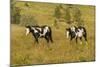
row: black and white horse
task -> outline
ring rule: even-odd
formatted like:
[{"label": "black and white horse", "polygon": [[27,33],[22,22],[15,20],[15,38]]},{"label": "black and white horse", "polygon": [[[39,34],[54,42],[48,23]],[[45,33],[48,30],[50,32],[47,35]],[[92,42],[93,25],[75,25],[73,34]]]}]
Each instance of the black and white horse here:
[{"label": "black and white horse", "polygon": [[52,31],[50,27],[46,25],[42,26],[26,26],[26,37],[29,33],[33,33],[32,34],[34,37],[36,42],[39,43],[38,40],[40,38],[45,38],[48,44],[50,40],[52,42],[53,42],[52,37]]},{"label": "black and white horse", "polygon": [[81,42],[79,43],[82,44],[82,37],[83,37],[87,45],[87,33],[85,27],[81,26],[75,27],[77,26],[73,26],[69,28],[66,28],[66,34],[68,39],[70,36],[70,41],[75,38],[76,40],[76,44],[77,42],[78,37],[79,38]]}]

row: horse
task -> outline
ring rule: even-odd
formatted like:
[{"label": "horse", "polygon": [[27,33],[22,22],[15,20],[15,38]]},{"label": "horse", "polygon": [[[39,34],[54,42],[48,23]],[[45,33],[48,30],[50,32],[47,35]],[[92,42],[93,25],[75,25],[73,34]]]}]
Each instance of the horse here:
[{"label": "horse", "polygon": [[26,36],[30,33],[32,33],[33,37],[34,35],[35,41],[35,42],[39,43],[38,39],[41,38],[45,38],[48,44],[50,40],[52,42],[53,42],[52,37],[52,32],[51,27],[47,26],[48,25],[38,26],[28,26],[30,25],[26,26]]},{"label": "horse", "polygon": [[87,32],[85,27],[81,26],[75,27],[77,26],[71,26],[73,27],[66,28],[66,34],[68,39],[70,36],[70,41],[73,41],[71,40],[76,39],[76,44],[77,42],[78,37],[79,38],[81,42],[79,43],[82,44],[82,39],[83,37],[87,45]]}]

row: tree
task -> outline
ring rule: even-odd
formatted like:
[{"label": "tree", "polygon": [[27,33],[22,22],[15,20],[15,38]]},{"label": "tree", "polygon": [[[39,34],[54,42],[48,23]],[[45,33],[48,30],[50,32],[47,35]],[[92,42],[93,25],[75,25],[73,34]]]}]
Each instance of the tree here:
[{"label": "tree", "polygon": [[21,9],[18,7],[16,7],[16,2],[18,1],[14,0],[11,0],[11,23],[18,24],[20,23],[20,15],[21,17],[20,13]]},{"label": "tree", "polygon": [[17,7],[13,7],[12,10],[11,18],[11,22],[15,24],[19,24],[20,22],[20,17],[21,17],[20,13],[21,9]]},{"label": "tree", "polygon": [[82,14],[80,9],[76,7],[73,9],[73,15],[74,19],[77,23],[78,27],[79,26],[83,25],[84,22],[82,18]]},{"label": "tree", "polygon": [[68,6],[65,11],[65,17],[64,18],[66,23],[70,24],[71,22],[71,17],[70,8]]},{"label": "tree", "polygon": [[38,25],[38,23],[34,16],[33,15],[25,14],[23,15],[21,15],[20,22],[21,22],[20,24],[21,26],[32,25],[30,26],[34,25]]},{"label": "tree", "polygon": [[55,16],[58,20],[59,18],[60,20],[61,14],[59,6],[56,6],[54,14],[54,18]]}]

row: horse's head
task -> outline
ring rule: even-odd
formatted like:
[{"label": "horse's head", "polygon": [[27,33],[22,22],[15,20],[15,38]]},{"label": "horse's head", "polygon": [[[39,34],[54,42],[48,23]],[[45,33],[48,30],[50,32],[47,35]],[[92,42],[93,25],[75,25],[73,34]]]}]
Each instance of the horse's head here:
[{"label": "horse's head", "polygon": [[76,26],[72,26],[70,27],[71,31],[74,31],[75,32],[77,28]]},{"label": "horse's head", "polygon": [[71,31],[71,29],[70,28],[66,28],[66,35],[68,39]]},{"label": "horse's head", "polygon": [[26,26],[26,30],[25,28],[26,32],[26,36],[30,33],[31,29],[31,26]]}]

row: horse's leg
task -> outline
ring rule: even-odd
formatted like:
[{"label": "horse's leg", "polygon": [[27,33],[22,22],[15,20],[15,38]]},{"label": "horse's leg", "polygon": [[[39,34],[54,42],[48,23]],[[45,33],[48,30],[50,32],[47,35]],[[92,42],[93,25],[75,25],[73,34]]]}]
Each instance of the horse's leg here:
[{"label": "horse's leg", "polygon": [[70,41],[72,41],[74,37],[71,36]]},{"label": "horse's leg", "polygon": [[71,45],[71,41],[73,40],[73,37],[71,37],[70,39],[70,43]]},{"label": "horse's leg", "polygon": [[48,32],[48,37],[51,42],[53,43],[52,35],[52,31],[50,27],[49,29],[51,30]]},{"label": "horse's leg", "polygon": [[80,37],[80,42],[81,40],[80,44],[82,44],[82,37]]},{"label": "horse's leg", "polygon": [[34,44],[36,43],[40,43],[38,41],[38,39],[36,35],[33,35],[35,40]]},{"label": "horse's leg", "polygon": [[35,42],[38,43],[39,43],[38,40],[38,36],[36,35],[33,37],[35,38]]},{"label": "horse's leg", "polygon": [[38,43],[39,43],[38,38],[39,38],[39,34],[37,33],[33,33],[34,39],[35,37],[35,42]]},{"label": "horse's leg", "polygon": [[36,43],[40,43],[38,41],[38,38],[35,38]]},{"label": "horse's leg", "polygon": [[45,38],[47,42],[48,43],[49,43],[49,39],[48,36],[45,36]]},{"label": "horse's leg", "polygon": [[48,36],[51,42],[53,43],[51,32],[49,36]]},{"label": "horse's leg", "polygon": [[34,44],[38,44],[39,42],[38,43],[38,38],[35,38]]}]

